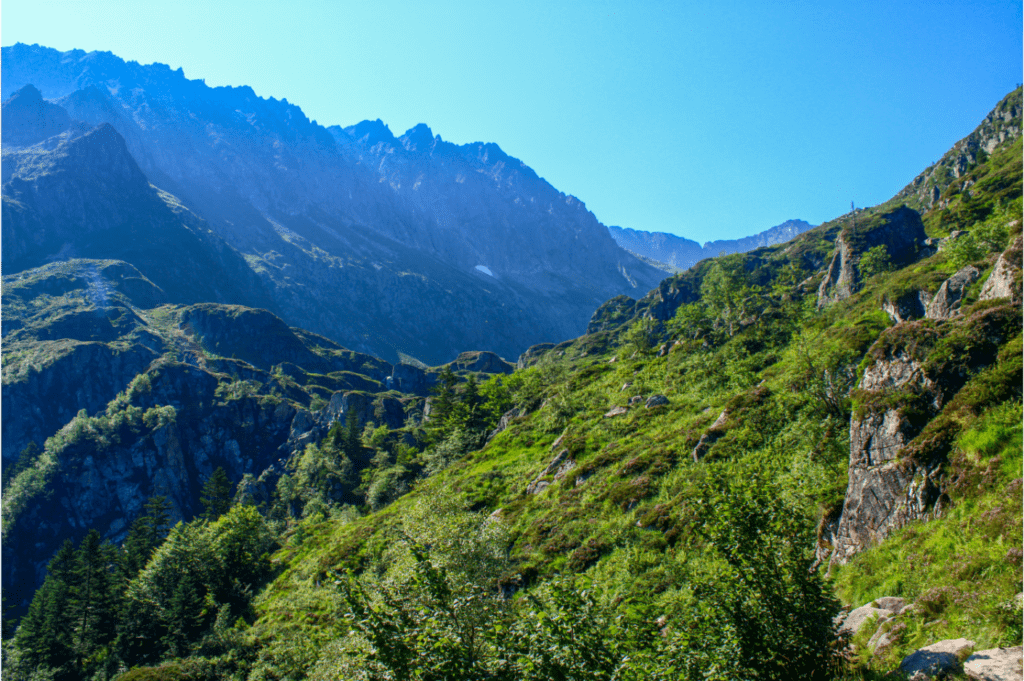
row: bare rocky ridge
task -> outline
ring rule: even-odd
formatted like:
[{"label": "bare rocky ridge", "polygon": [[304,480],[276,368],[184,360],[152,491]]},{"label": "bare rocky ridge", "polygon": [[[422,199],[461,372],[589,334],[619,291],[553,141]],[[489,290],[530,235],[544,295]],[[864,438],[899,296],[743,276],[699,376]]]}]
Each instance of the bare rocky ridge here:
[{"label": "bare rocky ridge", "polygon": [[324,129],[286,101],[260,99],[250,88],[209,88],[163,66],[126,63],[108,53],[60,52],[36,46],[4,47],[3,84],[5,97],[29,82],[64,107],[73,119],[113,126],[147,178],[205,219],[209,228],[244,257],[272,294],[272,308],[292,325],[301,326],[354,348],[397,361],[399,351],[437,365],[472,347],[512,358],[536,342],[563,340],[580,334],[594,308],[615,294],[643,295],[665,274],[623,251],[581,202],[554,189],[528,167],[493,144],[452,145],[419,125],[396,139],[380,121]]}]

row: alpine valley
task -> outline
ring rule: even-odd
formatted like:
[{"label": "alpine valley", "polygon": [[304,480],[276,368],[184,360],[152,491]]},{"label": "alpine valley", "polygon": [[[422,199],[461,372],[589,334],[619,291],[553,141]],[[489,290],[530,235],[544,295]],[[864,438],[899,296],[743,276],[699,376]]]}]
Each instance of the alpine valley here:
[{"label": "alpine valley", "polygon": [[972,132],[888,201],[814,227],[796,219],[745,239],[709,243],[603,226],[586,208],[493,144],[450,145],[421,124],[397,138],[380,120],[323,128],[286,101],[258,98],[250,88],[212,88],[158,64],[144,66],[106,54],[18,45],[2,51],[2,408],[3,676],[25,680],[747,679],[1020,678],[1022,622],[1022,90],[1010,92]]}]

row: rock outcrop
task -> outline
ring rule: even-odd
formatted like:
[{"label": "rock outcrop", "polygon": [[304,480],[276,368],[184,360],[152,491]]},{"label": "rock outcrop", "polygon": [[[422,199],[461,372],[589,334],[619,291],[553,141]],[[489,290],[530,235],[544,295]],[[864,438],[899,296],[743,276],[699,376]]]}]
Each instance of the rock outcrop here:
[{"label": "rock outcrop", "polygon": [[963,669],[961,657],[972,650],[975,645],[974,641],[962,638],[958,639],[940,641],[917,650],[905,658],[900,665],[900,671],[905,674],[908,681],[925,681],[938,678],[945,678],[950,675],[962,673]]},{"label": "rock outcrop", "polygon": [[926,306],[925,317],[930,319],[943,320],[949,319],[959,314],[962,301],[967,287],[980,277],[980,271],[969,264],[943,282],[939,289]]},{"label": "rock outcrop", "polygon": [[926,308],[933,297],[925,291],[910,291],[891,300],[887,298],[883,303],[883,309],[894,322],[898,323],[921,318],[925,316]]},{"label": "rock outcrop", "polygon": [[989,300],[1003,298],[1008,299],[1012,302],[1021,302],[1022,279],[1021,275],[1022,267],[1022,239],[1019,235],[1012,245],[1000,255],[989,277],[986,281],[979,296],[979,300]]},{"label": "rock outcrop", "polygon": [[963,663],[963,670],[969,678],[979,681],[1019,681],[1024,675],[1024,667],[1022,667],[1022,654],[1024,650],[1021,646],[983,650],[974,653]]},{"label": "rock outcrop", "polygon": [[[939,472],[914,462],[898,460],[899,453],[920,431],[924,424],[922,417],[898,408],[886,408],[857,414],[851,419],[849,481],[830,557],[832,563],[844,563],[853,555],[884,538],[892,530],[903,526],[908,520],[926,518],[941,492],[933,479]],[[878,395],[889,394],[899,390],[916,392],[923,395],[922,401],[933,411],[941,398],[932,379],[927,376],[920,361],[903,352],[897,352],[874,363],[866,369],[859,385],[860,390]]]},{"label": "rock outcrop", "polygon": [[817,561],[840,565],[912,520],[927,520],[941,514],[949,500],[944,493],[943,463],[951,445],[949,423],[926,437],[923,432],[948,406],[955,407],[955,396],[974,374],[994,361],[999,344],[1021,330],[1020,307],[1008,305],[985,309],[938,324],[928,319],[898,324],[884,332],[868,353],[871,363],[866,368],[855,394],[859,405],[851,416],[848,485],[838,522],[833,517],[820,531]]},{"label": "rock outcrop", "polygon": [[694,462],[700,461],[707,453],[714,444],[725,435],[729,414],[727,410],[723,410],[715,421],[701,436],[697,444],[692,451],[691,455]]},{"label": "rock outcrop", "polygon": [[885,246],[890,262],[897,266],[905,266],[920,256],[920,245],[926,237],[918,212],[902,206],[894,211],[880,215],[852,215],[836,239],[835,252],[818,289],[818,303],[819,307],[848,298],[859,289],[861,282],[859,263],[862,254],[875,246]]}]

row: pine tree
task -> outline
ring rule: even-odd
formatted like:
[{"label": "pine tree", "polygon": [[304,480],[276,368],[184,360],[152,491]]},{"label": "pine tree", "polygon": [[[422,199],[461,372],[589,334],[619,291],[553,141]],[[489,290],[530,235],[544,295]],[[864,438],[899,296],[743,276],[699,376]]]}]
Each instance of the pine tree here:
[{"label": "pine tree", "polygon": [[2,483],[4,487],[22,471],[32,466],[39,455],[41,450],[34,441],[30,441],[26,447],[22,449],[17,459],[12,465],[4,465],[2,475]]},{"label": "pine tree", "polygon": [[218,467],[204,484],[201,493],[200,500],[204,508],[203,517],[212,522],[218,518],[230,509],[232,496],[232,486],[223,467]]},{"label": "pine tree", "polygon": [[133,522],[124,546],[125,554],[122,562],[123,568],[123,578],[125,582],[135,577],[147,563],[153,552],[166,537],[169,526],[169,513],[172,507],[165,496],[154,496],[149,499],[144,507],[145,513]]},{"label": "pine tree", "polygon": [[66,540],[61,548],[48,565],[48,572],[44,582],[33,598],[27,614],[22,620],[15,635],[15,642],[27,661],[36,668],[47,668],[69,672],[74,658],[72,621],[68,617],[71,596],[69,584],[74,580],[75,552],[71,540]]},{"label": "pine tree", "polygon": [[188,644],[197,637],[203,628],[204,620],[203,608],[205,601],[202,593],[206,591],[194,575],[184,572],[180,577],[168,605],[166,616],[168,632],[161,641],[174,656],[187,656]]},{"label": "pine tree", "polygon": [[111,568],[114,561],[114,550],[111,545],[103,543],[99,532],[94,529],[87,534],[75,555],[73,574],[74,584],[69,612],[74,628],[74,646],[79,668],[101,647],[110,643],[114,639],[117,604],[114,587],[115,583]]},{"label": "pine tree", "polygon": [[438,376],[438,382],[431,390],[433,397],[430,404],[430,427],[436,439],[441,441],[448,434],[452,427],[449,420],[455,410],[457,403],[455,388],[458,380],[450,365],[446,365]]},{"label": "pine tree", "polygon": [[351,459],[356,458],[360,453],[362,449],[362,442],[358,416],[354,409],[350,407],[346,415],[346,421],[343,438],[342,451]]}]

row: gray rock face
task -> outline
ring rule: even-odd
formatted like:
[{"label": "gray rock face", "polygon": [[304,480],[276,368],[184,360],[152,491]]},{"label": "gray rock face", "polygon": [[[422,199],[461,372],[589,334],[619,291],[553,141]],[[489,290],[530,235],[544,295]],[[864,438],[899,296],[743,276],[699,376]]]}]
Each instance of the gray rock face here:
[{"label": "gray rock face", "polygon": [[[928,469],[915,462],[897,460],[899,452],[921,429],[921,422],[911,419],[898,408],[872,412],[851,419],[849,482],[837,529],[832,540],[831,564],[843,564],[857,553],[878,542],[910,520],[929,518],[941,491],[934,479],[939,469]],[[883,393],[910,387],[926,392],[935,390],[935,384],[924,373],[920,364],[904,354],[899,353],[873,364],[866,369],[859,386],[862,390]],[[935,406],[940,398],[937,392],[932,400]],[[828,549],[821,547],[821,559]]]},{"label": "gray rock face", "polygon": [[555,480],[560,479],[577,464],[573,461],[568,459],[569,453],[569,449],[563,449],[557,454],[543,471],[528,485],[526,490],[527,494],[537,494],[543,491],[550,485],[550,481],[543,479],[553,475]]},{"label": "gray rock face", "polygon": [[37,46],[20,45],[3,49],[3,94],[34,82],[48,99],[58,100],[72,119],[115,129],[147,178],[207,220],[210,229],[237,251],[246,255],[274,300],[275,310],[288,324],[310,329],[355,349],[397,361],[399,350],[435,366],[467,348],[487,349],[511,357],[537,342],[579,336],[596,306],[616,294],[641,295],[661,281],[665,274],[624,251],[580,200],[560,192],[494,143],[450,144],[421,124],[396,137],[381,122],[368,121],[346,128],[320,126],[287,101],[261,99],[248,87],[209,88],[163,66],[127,63],[108,53],[61,52]]},{"label": "gray rock face", "polygon": [[437,382],[435,376],[426,372],[418,367],[408,364],[395,364],[391,376],[391,384],[393,388],[402,392],[422,395],[426,395],[431,387]]},{"label": "gray rock face", "polygon": [[911,291],[893,300],[886,299],[883,304],[883,309],[894,322],[898,323],[920,318],[925,316],[926,307],[933,297],[924,291]]},{"label": "gray rock face", "polygon": [[1022,654],[1024,650],[1021,646],[991,649],[977,652],[968,657],[963,666],[964,671],[970,678],[979,681],[1019,681],[1024,675],[1024,668],[1022,668]]},{"label": "gray rock face", "polygon": [[960,307],[966,288],[980,277],[980,271],[975,267],[968,265],[943,282],[938,291],[927,305],[925,316],[930,319],[945,320],[960,314]]},{"label": "gray rock face", "polygon": [[900,665],[900,671],[907,675],[908,681],[924,681],[930,679],[943,678],[951,674],[961,673],[963,669],[960,656],[974,647],[975,643],[967,639],[962,638],[953,640],[945,640],[919,649],[905,658]]},{"label": "gray rock face", "polygon": [[857,273],[853,265],[853,254],[850,246],[841,233],[837,239],[835,252],[818,290],[818,303],[819,307],[845,299],[852,295],[857,279]]},{"label": "gray rock face", "polygon": [[982,150],[990,152],[1001,143],[1020,137],[1021,94],[1017,90],[1006,96],[971,134],[959,141],[936,163],[926,169],[901,191],[896,197],[911,207],[923,212],[939,201],[945,189],[959,178],[979,157]]},{"label": "gray rock face", "polygon": [[988,300],[1002,298],[1006,298],[1014,302],[1021,302],[1022,238],[1018,236],[1015,241],[998,259],[989,277],[986,281],[979,296],[979,300]]},{"label": "gray rock face", "polygon": [[900,267],[908,264],[920,256],[920,245],[926,236],[918,213],[906,207],[883,215],[853,215],[837,237],[835,252],[818,290],[818,306],[821,307],[847,298],[859,289],[861,282],[859,263],[861,255],[871,248],[884,245],[892,263]]},{"label": "gray rock face", "polygon": [[525,410],[517,408],[513,408],[502,415],[495,429],[489,433],[487,439],[488,441],[506,429],[513,419],[517,418],[525,414]]}]

